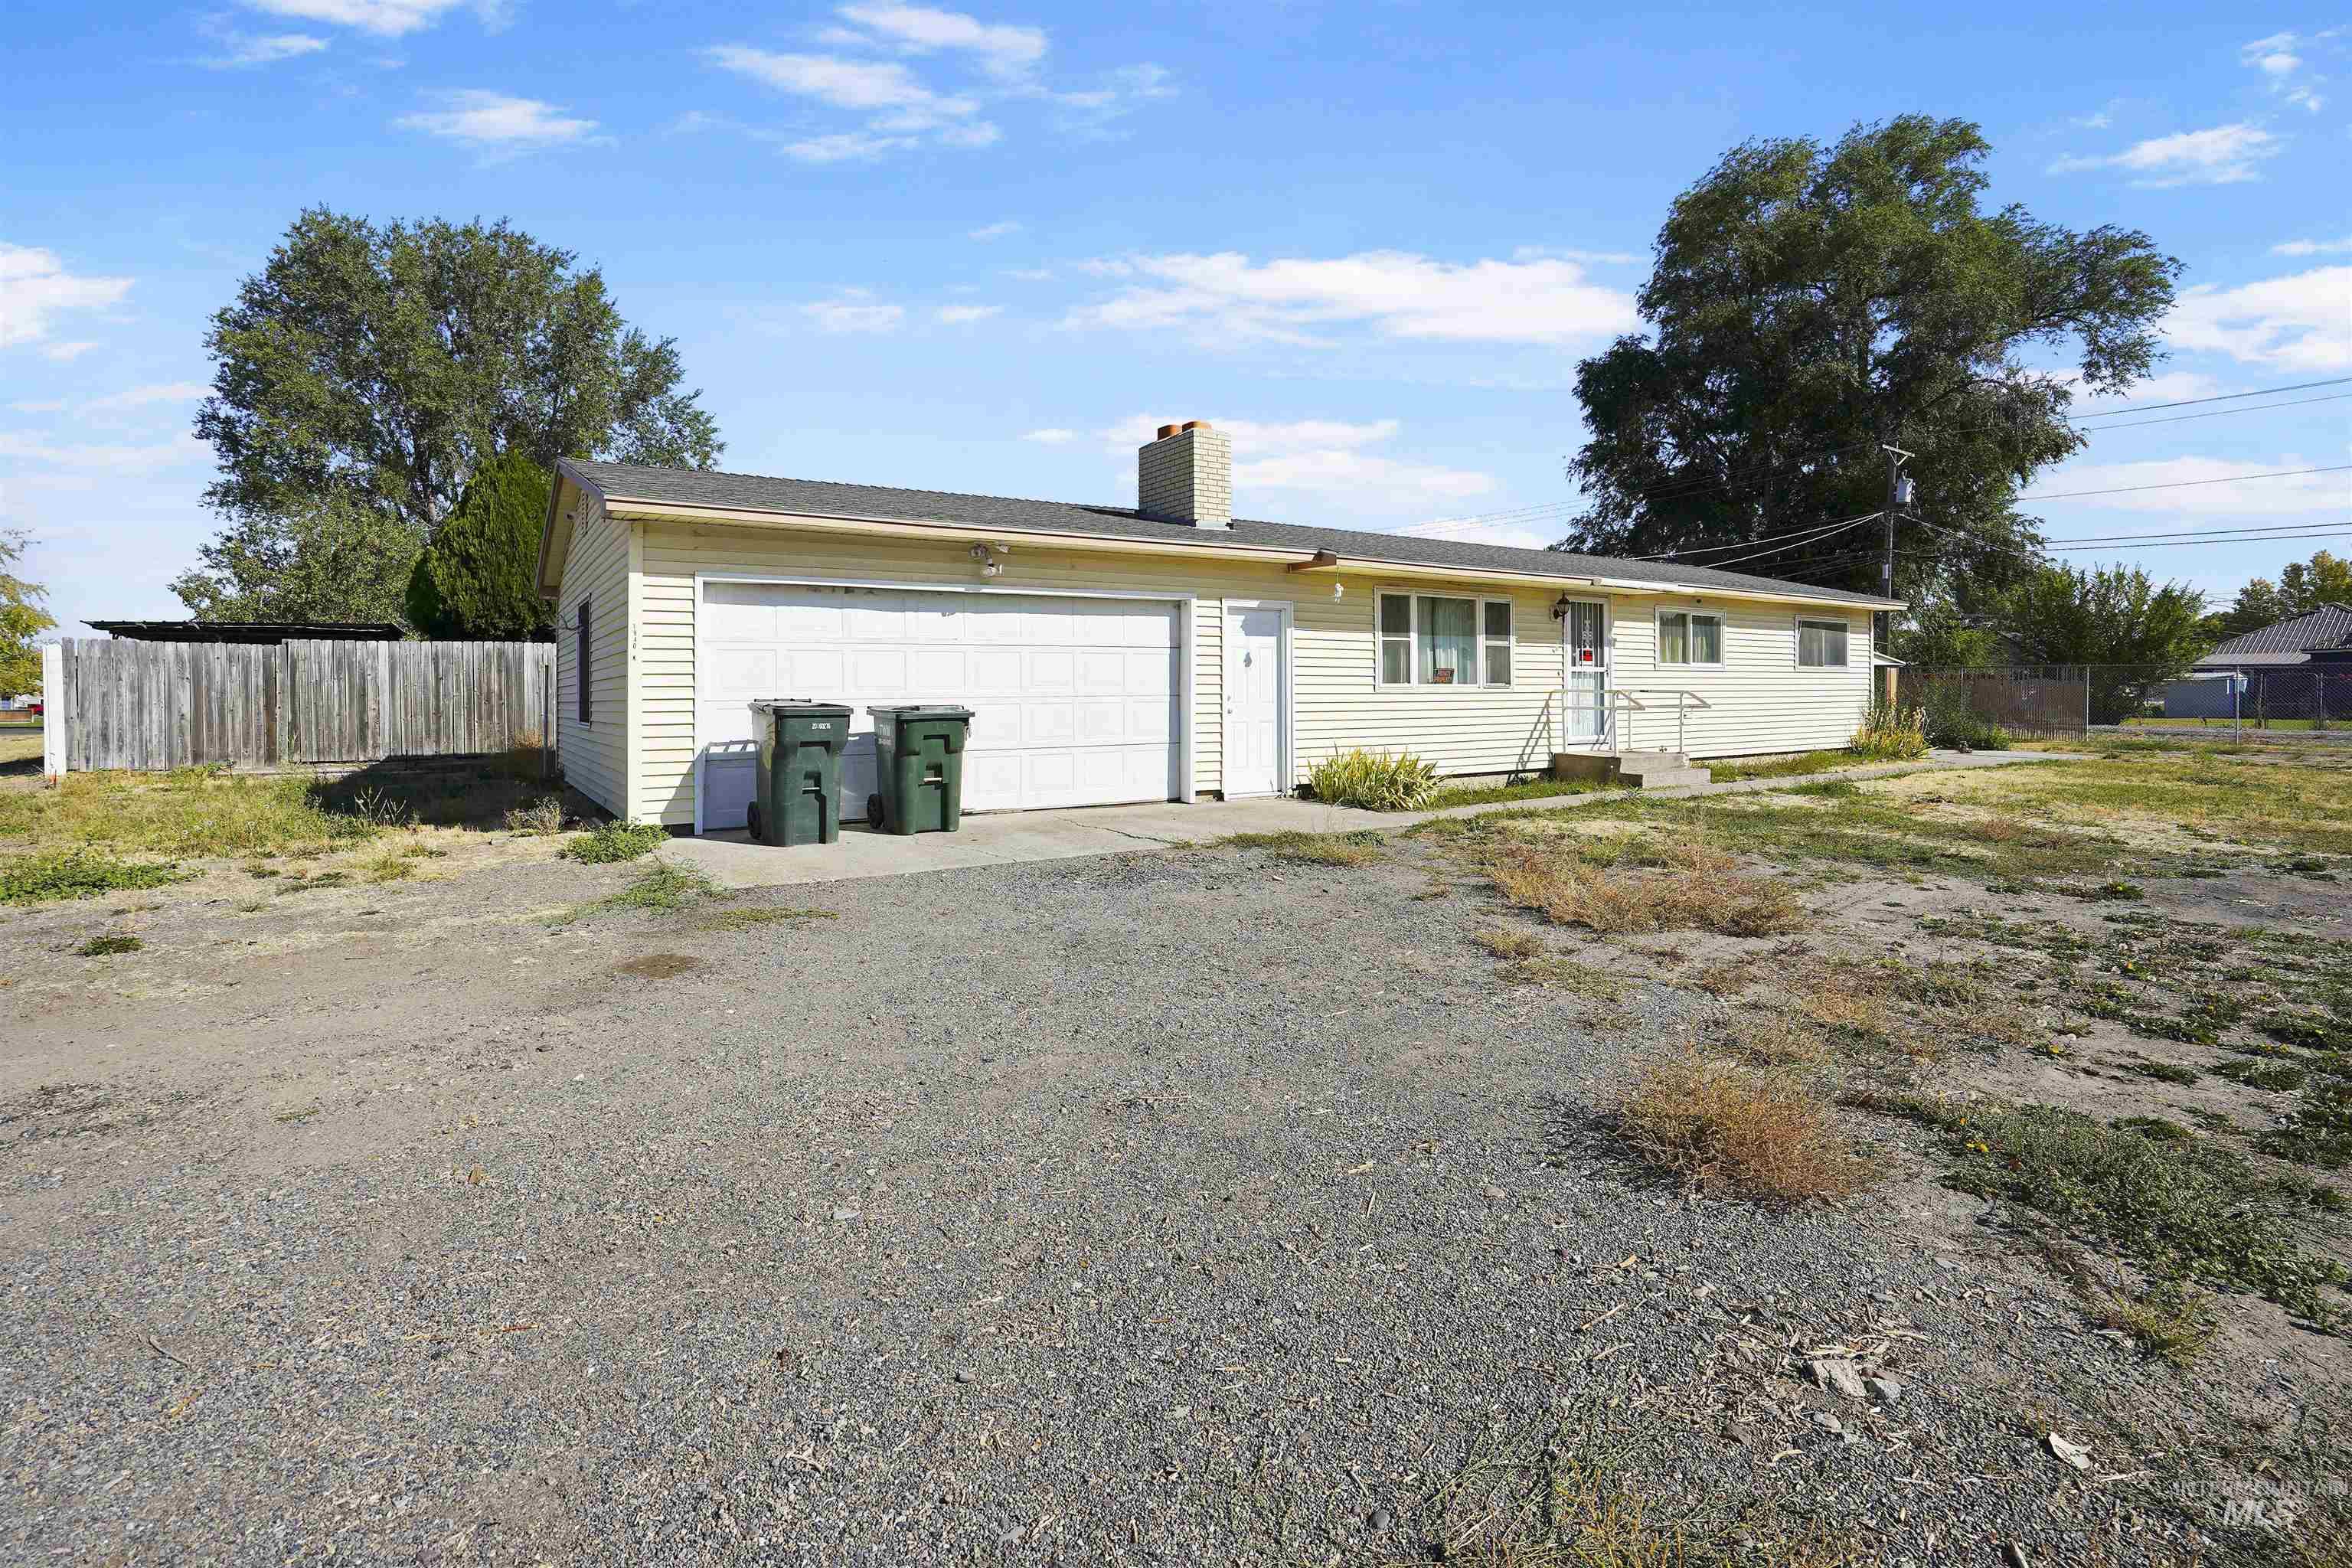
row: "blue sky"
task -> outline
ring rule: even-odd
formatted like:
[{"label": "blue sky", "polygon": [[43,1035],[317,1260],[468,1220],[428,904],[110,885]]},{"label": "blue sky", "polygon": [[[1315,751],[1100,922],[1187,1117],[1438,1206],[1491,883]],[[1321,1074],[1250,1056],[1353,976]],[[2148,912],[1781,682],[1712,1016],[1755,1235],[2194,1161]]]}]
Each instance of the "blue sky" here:
[{"label": "blue sky", "polygon": [[[739,471],[1131,503],[1134,444],[1159,419],[1213,418],[1235,433],[1237,509],[1245,515],[1548,543],[1577,505],[1561,462],[1581,441],[1573,363],[1625,327],[1666,204],[1742,138],[1837,134],[1855,121],[1912,110],[1977,120],[1995,145],[1990,198],[2071,226],[2138,226],[2188,264],[2169,360],[2133,406],[2352,375],[2352,16],[2306,8],[2119,6],[2106,15],[1995,1],[1914,22],[1873,8],[1717,12],[1407,4],[990,6],[466,4],[459,0],[247,0],[213,8],[95,8],[40,0],[12,12],[10,86],[0,112],[0,523],[28,529],[58,616],[183,615],[166,585],[216,525],[199,500],[211,463],[186,431],[207,381],[204,326],[306,204],[390,216],[501,216],[600,267],[630,321],[677,342]],[[2352,464],[2352,401],[2338,400],[2116,429],[2036,487],[2052,494]],[[2352,472],[2053,500],[2042,510],[2056,539],[2310,522],[2352,526]],[[2220,595],[2341,538],[2139,550],[2127,557]]]}]

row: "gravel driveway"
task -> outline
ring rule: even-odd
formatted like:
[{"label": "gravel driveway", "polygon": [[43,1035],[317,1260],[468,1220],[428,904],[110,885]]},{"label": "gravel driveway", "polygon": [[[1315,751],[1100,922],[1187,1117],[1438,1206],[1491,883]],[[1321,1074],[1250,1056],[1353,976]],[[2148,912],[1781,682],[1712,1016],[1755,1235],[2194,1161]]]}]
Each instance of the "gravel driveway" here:
[{"label": "gravel driveway", "polygon": [[[1593,1121],[1634,1054],[1685,1037],[1711,1000],[1654,986],[1616,1024],[1557,994],[1508,987],[1469,938],[1496,907],[1420,848],[1367,868],[1296,867],[1258,852],[1146,853],[785,890],[831,915],[725,931],[682,915],[601,914],[556,926],[547,911],[622,885],[628,870],[526,865],[433,886],[325,891],[257,910],[171,905],[141,916],[148,950],[109,962],[50,959],[0,994],[5,1313],[0,1317],[0,1554],[14,1562],[1282,1563],[1427,1561],[1568,1458],[1767,1542],[1822,1534],[1875,1562],[2133,1563],[2276,1552],[2197,1488],[2228,1446],[2300,1441],[2318,1380],[2293,1362],[2187,1384],[2099,1331],[1961,1199],[1916,1179],[1843,1205],[1779,1214],[1683,1197],[1622,1164]],[[1844,1345],[1881,1381],[1860,1397],[1810,1384],[1801,1352]],[[11,919],[19,952],[78,939],[97,911],[72,908]],[[2052,1456],[2051,1429],[2090,1447],[2088,1473]]]}]

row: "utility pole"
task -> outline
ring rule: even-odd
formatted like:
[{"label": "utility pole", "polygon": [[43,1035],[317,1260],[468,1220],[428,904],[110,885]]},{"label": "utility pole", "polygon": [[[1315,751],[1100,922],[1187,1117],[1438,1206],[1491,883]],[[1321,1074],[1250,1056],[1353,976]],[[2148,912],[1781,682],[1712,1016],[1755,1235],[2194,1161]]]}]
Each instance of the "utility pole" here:
[{"label": "utility pole", "polygon": [[[1916,455],[1888,444],[1882,446],[1889,459],[1887,505],[1884,515],[1884,553],[1882,566],[1882,596],[1890,600],[1895,597],[1895,564],[1896,521],[1912,500],[1915,487],[1910,477],[1902,471],[1905,464]],[[1894,611],[1882,612],[1886,635],[1874,639],[1874,647],[1883,651],[1891,638]]]}]

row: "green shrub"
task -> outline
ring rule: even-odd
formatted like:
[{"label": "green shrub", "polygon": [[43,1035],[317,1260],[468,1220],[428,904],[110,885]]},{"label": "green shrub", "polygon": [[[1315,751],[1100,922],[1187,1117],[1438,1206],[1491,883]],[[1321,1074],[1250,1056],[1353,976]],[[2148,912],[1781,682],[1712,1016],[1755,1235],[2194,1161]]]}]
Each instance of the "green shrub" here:
[{"label": "green shrub", "polygon": [[105,892],[151,889],[185,879],[186,875],[173,866],[124,862],[91,850],[79,848],[14,858],[0,863],[0,904],[37,902],[91,897]]},{"label": "green shrub", "polygon": [[143,949],[143,941],[135,935],[110,933],[88,940],[74,950],[77,955],[87,957],[105,956],[136,952]]},{"label": "green shrub", "polygon": [[1871,761],[1904,761],[1923,757],[1928,749],[1922,710],[1905,710],[1874,699],[1853,740],[1852,748],[1856,756]]},{"label": "green shrub", "polygon": [[667,841],[667,834],[659,825],[627,823],[615,820],[604,823],[562,847],[562,855],[588,864],[611,864],[641,858]]},{"label": "green shrub", "polygon": [[1410,753],[1369,752],[1360,748],[1325,759],[1311,771],[1307,787],[1316,800],[1332,805],[1382,811],[1404,811],[1423,808],[1437,788],[1438,775],[1435,766]]}]

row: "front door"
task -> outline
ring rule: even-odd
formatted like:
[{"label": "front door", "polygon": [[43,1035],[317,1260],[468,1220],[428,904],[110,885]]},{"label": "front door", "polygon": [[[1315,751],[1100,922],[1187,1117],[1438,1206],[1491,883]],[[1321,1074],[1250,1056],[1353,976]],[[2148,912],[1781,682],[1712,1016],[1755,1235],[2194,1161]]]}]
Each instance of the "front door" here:
[{"label": "front door", "polygon": [[1564,673],[1563,696],[1564,737],[1570,749],[1602,747],[1607,742],[1609,727],[1608,663],[1609,656],[1605,605],[1601,601],[1570,601],[1562,624]]},{"label": "front door", "polygon": [[1230,607],[1227,616],[1223,789],[1227,798],[1283,793],[1283,710],[1286,684],[1283,667],[1283,611],[1277,607]]}]

